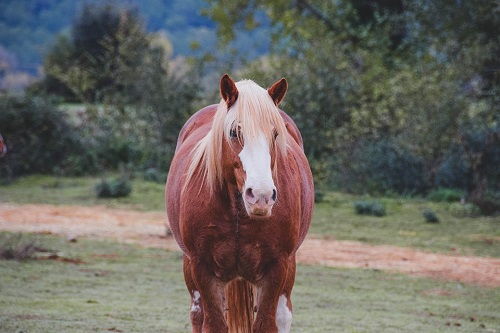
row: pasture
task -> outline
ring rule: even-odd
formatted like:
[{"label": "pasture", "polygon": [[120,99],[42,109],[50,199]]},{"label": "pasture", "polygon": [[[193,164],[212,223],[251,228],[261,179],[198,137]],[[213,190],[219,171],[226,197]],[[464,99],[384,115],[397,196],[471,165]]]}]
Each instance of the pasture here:
[{"label": "pasture", "polygon": [[[189,301],[183,281],[181,255],[177,252],[80,237],[74,243],[58,236],[26,233],[19,236],[4,232],[0,236],[1,246],[31,243],[58,254],[53,260],[40,258],[21,261],[0,260],[0,332],[189,332]],[[331,268],[301,264],[299,268],[293,295],[294,309],[293,332],[449,332],[498,332],[500,318],[497,309],[500,298],[500,289],[430,279],[371,269]],[[385,217],[358,216],[354,213],[352,202],[366,197],[330,192],[322,203],[316,205],[311,233],[317,237],[356,240],[376,244],[410,245],[426,251],[500,257],[498,217],[461,218],[451,215],[448,203],[434,203],[421,198],[381,198],[388,210]],[[161,211],[163,207],[163,185],[135,178],[132,183],[134,189],[129,197],[117,199],[96,199],[93,187],[101,180],[93,177],[77,178],[42,176],[30,176],[0,187],[0,201],[16,203],[45,203],[65,205],[100,205],[144,211]],[[425,223],[420,211],[427,206],[436,211],[442,221],[437,224]]]},{"label": "pasture", "polygon": [[[38,246],[58,253],[62,258],[78,260],[78,264],[56,260],[0,261],[0,332],[171,332],[185,332],[189,330],[188,316],[189,302],[181,272],[182,261],[179,253],[109,242],[83,239],[73,243],[63,238],[46,235],[24,234],[18,243],[34,241]],[[442,282],[375,270],[355,269],[338,269],[313,266],[299,265],[293,297],[295,302],[292,332],[495,332],[500,326],[500,317],[497,310],[500,297],[500,289],[485,288],[450,282]],[[14,234],[2,233],[0,237],[3,243]]]},{"label": "pasture", "polygon": [[[500,257],[500,217],[456,217],[450,211],[451,203],[433,202],[420,198],[385,197],[379,199],[387,207],[387,215],[382,217],[362,216],[354,214],[353,201],[370,198],[365,196],[358,196],[337,192],[328,192],[324,201],[316,205],[309,233],[323,237],[344,240],[355,240],[375,244],[388,244],[402,246],[409,246],[429,251],[457,254]],[[29,176],[18,179],[12,184],[0,186],[0,202],[82,205],[104,205],[117,208],[127,208],[144,211],[164,211],[164,185],[142,180],[138,177],[132,181],[133,190],[129,197],[110,199],[97,199],[93,188],[101,179],[96,177],[75,177]],[[431,208],[436,211],[441,220],[438,224],[426,224],[421,212],[426,208]]]}]

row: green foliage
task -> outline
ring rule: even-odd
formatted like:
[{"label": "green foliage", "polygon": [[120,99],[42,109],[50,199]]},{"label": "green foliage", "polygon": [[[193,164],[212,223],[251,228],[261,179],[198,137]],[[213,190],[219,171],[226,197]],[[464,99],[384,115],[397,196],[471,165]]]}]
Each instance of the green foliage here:
[{"label": "green foliage", "polygon": [[[106,99],[133,99],[138,97],[139,93],[134,88],[135,80],[139,75],[144,62],[145,56],[149,49],[149,42],[143,26],[136,12],[129,9],[123,9],[107,4],[102,5],[86,4],[73,24],[70,38],[61,37],[47,54],[44,69],[48,82],[57,81],[66,87],[82,102],[94,102]],[[56,93],[49,90],[50,86],[46,86],[47,93]]]},{"label": "green foliage", "polygon": [[389,193],[412,194],[419,193],[423,191],[426,185],[422,160],[403,147],[399,144],[386,140],[378,141],[362,141],[350,150],[348,155],[341,154],[337,155],[338,163],[333,167],[338,169],[336,183],[341,187],[357,193]]},{"label": "green foliage", "polygon": [[472,203],[464,203],[466,204],[458,203],[452,203],[449,207],[450,214],[456,217],[476,217],[480,215],[481,211],[479,207]]},{"label": "green foliage", "polygon": [[[142,170],[153,167],[159,170],[167,170],[175,148],[178,133],[192,111],[200,89],[197,83],[199,79],[187,62],[178,62],[174,68],[170,64],[171,46],[165,34],[148,34],[136,11],[106,3],[100,5],[87,4],[73,24],[70,37],[61,37],[46,56],[45,66],[46,78],[32,89],[32,93],[57,94],[62,91],[64,98],[85,103],[75,118],[79,126],[79,134],[86,147],[86,154],[72,156],[69,160],[73,173],[81,174],[97,168],[104,170],[116,170],[120,168]],[[72,94],[64,95],[68,90]]]},{"label": "green foliage", "polygon": [[446,188],[437,188],[439,189],[432,190],[427,196],[428,199],[432,201],[441,202],[455,202],[459,201],[465,197],[465,193],[462,191],[454,189]]},{"label": "green foliage", "polygon": [[422,213],[422,214],[424,218],[427,223],[439,223],[439,219],[437,215],[433,210],[429,209],[425,209]]},{"label": "green foliage", "polygon": [[315,201],[316,203],[323,202],[325,198],[325,196],[324,191],[321,190],[317,188],[315,188]]},{"label": "green foliage", "polygon": [[370,215],[380,217],[385,216],[386,214],[385,206],[380,202],[376,201],[358,201],[354,202],[354,209],[357,215]]},{"label": "green foliage", "polygon": [[71,156],[80,155],[85,156],[85,148],[79,140],[75,127],[71,125],[64,113],[59,110],[51,102],[41,98],[21,97],[0,96],[0,129],[9,150],[8,154],[0,161],[0,178],[4,180],[35,172],[49,173],[54,172],[64,172],[69,166]]},{"label": "green foliage", "polygon": [[166,181],[166,174],[161,172],[158,170],[154,168],[149,168],[144,171],[143,176],[144,180],[157,183],[164,184]]},{"label": "green foliage", "polygon": [[102,198],[115,198],[126,197],[132,192],[132,187],[129,181],[122,177],[109,180],[102,179],[101,183],[96,185],[95,189],[97,197]]},{"label": "green foliage", "polygon": [[[479,4],[432,1],[408,3],[401,1],[275,1],[233,1],[229,4],[223,1],[211,0],[210,14],[220,25],[219,32],[223,41],[231,40],[244,22],[258,21],[260,10],[264,10],[273,25],[275,43],[272,54],[248,66],[244,76],[257,78],[267,84],[277,77],[286,76],[291,86],[283,107],[296,120],[304,138],[306,151],[317,180],[351,191],[418,193],[436,186],[450,186],[468,190],[479,204],[485,192],[482,188],[494,186],[497,178],[493,160],[486,157],[486,151],[499,146],[498,135],[487,134],[477,150],[469,149],[465,133],[469,127],[489,128],[490,134],[498,122],[497,103],[498,73],[490,68],[498,68],[498,42],[494,33],[500,27],[500,21],[494,12],[495,2],[491,0]],[[471,160],[480,157],[484,164]],[[463,24],[469,29],[455,29]]]}]

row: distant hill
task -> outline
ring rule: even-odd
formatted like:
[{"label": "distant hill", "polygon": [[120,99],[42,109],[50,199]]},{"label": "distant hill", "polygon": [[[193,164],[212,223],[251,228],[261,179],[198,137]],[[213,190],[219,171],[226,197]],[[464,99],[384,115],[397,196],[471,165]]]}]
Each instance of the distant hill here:
[{"label": "distant hill", "polygon": [[[26,72],[32,75],[36,75],[44,54],[48,49],[56,36],[61,33],[68,33],[72,21],[78,13],[84,3],[97,2],[97,0],[86,1],[74,0],[0,0],[0,77],[5,70],[4,66],[9,66],[11,71]],[[215,48],[217,44],[216,35],[216,26],[209,18],[202,15],[200,11],[208,5],[202,0],[124,0],[112,2],[118,5],[137,8],[145,22],[149,31],[165,30],[172,43],[174,50],[174,55],[192,55],[191,45],[193,42],[199,46],[198,52],[207,51]],[[250,33],[240,34],[234,45],[250,58],[267,52],[269,40],[268,35],[269,29],[266,25]]]}]

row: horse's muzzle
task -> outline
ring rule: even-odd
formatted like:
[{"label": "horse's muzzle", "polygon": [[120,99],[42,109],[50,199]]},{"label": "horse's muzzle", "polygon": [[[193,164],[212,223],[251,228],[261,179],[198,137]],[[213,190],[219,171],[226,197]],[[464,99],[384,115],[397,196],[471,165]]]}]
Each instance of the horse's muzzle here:
[{"label": "horse's muzzle", "polygon": [[269,217],[271,214],[272,208],[276,200],[276,189],[268,190],[264,190],[248,188],[245,191],[243,198],[244,198],[245,207],[249,216],[260,217]]}]

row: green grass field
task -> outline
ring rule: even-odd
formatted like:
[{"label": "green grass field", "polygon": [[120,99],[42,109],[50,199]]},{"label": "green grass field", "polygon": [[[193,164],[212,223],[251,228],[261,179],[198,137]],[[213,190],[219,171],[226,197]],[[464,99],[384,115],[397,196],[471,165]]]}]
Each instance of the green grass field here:
[{"label": "green grass field", "polygon": [[[500,217],[455,217],[449,211],[450,203],[437,203],[417,198],[380,198],[386,207],[387,215],[383,217],[361,216],[354,213],[353,202],[364,197],[333,192],[326,195],[325,201],[316,205],[310,233],[324,237],[348,240],[356,240],[376,244],[390,244],[402,246],[409,246],[426,250],[449,253],[500,257]],[[32,176],[22,178],[11,184],[0,186],[0,202],[65,204],[86,205],[102,205],[143,210],[164,210],[163,185],[136,179],[132,181],[133,191],[129,197],[117,199],[97,199],[94,192],[94,187],[101,179],[92,177],[79,178],[43,176]],[[426,208],[430,208],[437,212],[441,222],[437,224],[430,224],[425,222],[421,212]]]},{"label": "green grass field", "polygon": [[[0,332],[33,332],[189,332],[189,299],[183,283],[180,253],[101,241],[80,240],[74,244],[55,236],[24,234],[17,243],[35,242],[38,246],[56,251],[66,258],[79,259],[85,263],[75,264],[51,260],[0,260]],[[299,265],[293,297],[294,309],[292,332],[495,332],[500,326],[500,313],[497,308],[500,301],[500,288],[490,289],[381,272],[377,270],[337,269]],[[0,244],[5,244],[12,234],[0,233]]]}]

